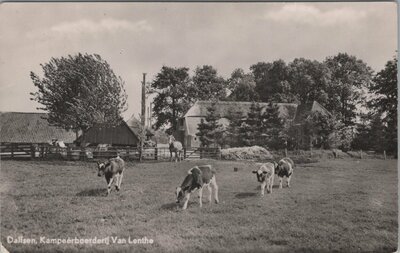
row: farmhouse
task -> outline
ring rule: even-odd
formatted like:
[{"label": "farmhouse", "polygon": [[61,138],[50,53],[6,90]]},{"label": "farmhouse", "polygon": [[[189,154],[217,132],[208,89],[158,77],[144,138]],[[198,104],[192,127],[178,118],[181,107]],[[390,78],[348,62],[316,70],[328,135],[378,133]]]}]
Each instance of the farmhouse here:
[{"label": "farmhouse", "polygon": [[[197,101],[178,122],[178,128],[174,135],[183,143],[186,148],[200,147],[200,142],[196,134],[198,131],[198,125],[207,114],[207,108],[212,105],[212,101]],[[311,112],[318,111],[325,114],[330,113],[317,102],[315,100],[313,103],[301,105],[290,103],[277,103],[273,105],[278,106],[279,116],[289,124],[297,124],[303,121],[310,111]],[[221,101],[218,101],[216,105],[216,112],[221,118],[219,122],[226,127],[229,123],[228,116],[233,112],[239,112],[243,115],[247,115],[250,110],[252,102]],[[263,107],[269,106],[269,103],[258,103]],[[301,138],[300,142],[306,141]],[[301,137],[301,132],[298,133]]]},{"label": "farmhouse", "polygon": [[69,144],[74,142],[76,135],[73,131],[67,131],[64,129],[50,125],[46,119],[47,113],[12,112],[0,112],[0,142],[3,144],[49,144],[56,140]]},{"label": "farmhouse", "polygon": [[61,141],[67,144],[73,143],[76,138],[76,134],[75,133],[49,124],[46,118],[48,114],[44,113],[12,112],[0,112],[0,139],[2,156],[6,154],[12,156],[30,156],[34,154],[35,150],[39,147],[48,147],[55,141]]}]

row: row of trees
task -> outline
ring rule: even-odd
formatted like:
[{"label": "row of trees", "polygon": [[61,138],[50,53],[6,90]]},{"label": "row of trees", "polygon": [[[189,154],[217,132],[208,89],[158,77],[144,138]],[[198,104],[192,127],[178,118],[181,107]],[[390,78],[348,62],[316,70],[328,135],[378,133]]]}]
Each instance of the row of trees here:
[{"label": "row of trees", "polygon": [[[339,126],[332,126],[326,123],[322,130],[314,130],[309,135],[321,137],[321,133],[329,133],[332,138],[333,133],[331,129],[339,129],[341,139],[350,140],[350,144],[355,148],[397,151],[397,59],[389,60],[384,69],[375,74],[367,64],[353,56],[340,52],[337,56],[328,57],[322,62],[300,58],[286,64],[283,60],[268,62],[260,62],[250,66],[248,74],[241,69],[234,70],[229,78],[223,79],[212,66],[206,65],[196,68],[191,77],[188,68],[176,68],[163,66],[152,82],[151,89],[155,94],[153,112],[156,129],[165,128],[169,132],[176,130],[178,121],[196,100],[209,100],[213,99],[239,101],[308,103],[316,100],[334,115],[334,120]],[[122,119],[121,114],[127,107],[123,80],[115,75],[109,64],[98,55],[78,54],[78,55],[51,59],[48,63],[41,65],[44,73],[42,78],[31,71],[31,78],[38,91],[32,93],[32,99],[43,105],[42,109],[48,112],[50,122],[67,129],[72,129],[76,132],[84,131],[95,124],[118,124]],[[232,132],[239,131],[244,144],[263,139],[246,136],[249,131],[264,136],[272,135],[251,128],[255,117],[257,122],[265,116],[258,114],[255,106],[253,115],[247,115],[246,124]]]},{"label": "row of trees", "polygon": [[[324,147],[337,145],[345,149],[353,148],[374,149],[378,150],[377,146],[396,153],[397,147],[397,77],[397,59],[390,60],[382,71],[374,74],[371,68],[363,61],[345,53],[340,53],[336,56],[328,57],[322,62],[302,58],[298,58],[287,64],[282,60],[270,62],[260,62],[250,66],[248,73],[241,69],[234,70],[228,79],[222,78],[212,66],[206,65],[195,69],[193,76],[190,76],[188,68],[173,68],[164,66],[151,84],[153,91],[157,93],[154,102],[154,114],[156,118],[155,128],[167,126],[167,131],[172,132],[176,129],[178,118],[183,116],[195,100],[211,100],[215,99],[231,101],[249,101],[273,103],[278,102],[299,103],[309,103],[315,100],[325,107],[333,115],[328,119],[323,119],[322,115],[312,116],[321,118],[321,124],[312,128],[308,127],[309,135],[316,139],[321,139],[321,134],[324,133]],[[381,139],[370,141],[364,137],[380,128],[383,134]],[[381,119],[381,127],[373,126],[374,119]]]}]

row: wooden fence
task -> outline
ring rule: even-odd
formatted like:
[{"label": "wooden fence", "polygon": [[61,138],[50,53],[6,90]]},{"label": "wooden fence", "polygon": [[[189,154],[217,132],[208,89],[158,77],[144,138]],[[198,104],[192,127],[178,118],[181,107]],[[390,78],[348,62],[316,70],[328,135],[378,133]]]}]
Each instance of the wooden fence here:
[{"label": "wooden fence", "polygon": [[[107,148],[107,150],[98,150],[91,148],[81,148],[77,147],[73,148],[69,147],[65,148],[51,146],[47,144],[24,144],[8,143],[8,144],[0,143],[0,155],[1,159],[51,159],[78,160],[88,160],[95,159],[100,160],[118,156],[127,160],[140,160],[140,156],[142,156],[142,160],[170,160],[170,152],[168,147],[162,147],[144,148],[142,152],[140,152],[140,148],[128,147],[115,147]],[[194,148],[192,149],[183,149],[182,159],[220,159],[220,149],[216,148]],[[173,159],[175,158],[175,154],[173,153]]]}]

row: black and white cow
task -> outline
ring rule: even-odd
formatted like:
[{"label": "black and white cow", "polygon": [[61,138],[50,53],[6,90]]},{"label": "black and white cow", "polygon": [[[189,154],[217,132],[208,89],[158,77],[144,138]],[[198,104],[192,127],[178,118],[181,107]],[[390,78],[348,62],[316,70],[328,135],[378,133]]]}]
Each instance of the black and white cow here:
[{"label": "black and white cow", "polygon": [[270,162],[267,163],[257,164],[260,165],[259,169],[257,170],[252,171],[252,173],[255,173],[257,177],[258,182],[260,182],[261,190],[261,196],[264,196],[265,187],[267,187],[267,193],[272,193],[272,189],[274,182],[275,168],[277,167],[277,163],[275,162],[272,163]]},{"label": "black and white cow", "polygon": [[290,187],[290,182],[292,174],[293,174],[294,164],[293,160],[287,157],[281,159],[278,163],[275,170],[275,174],[277,174],[279,178],[279,188],[282,188],[282,185],[283,177],[287,177],[287,187]]},{"label": "black and white cow", "polygon": [[98,176],[100,177],[104,175],[107,183],[107,195],[109,195],[111,191],[111,187],[114,180],[115,179],[116,179],[115,186],[117,191],[119,191],[121,187],[121,184],[123,176],[123,172],[125,168],[125,164],[124,160],[119,157],[115,157],[117,158],[112,158],[105,162],[97,162],[98,166]]},{"label": "black and white cow", "polygon": [[190,169],[188,173],[180,187],[177,187],[176,192],[176,203],[181,203],[179,202],[185,199],[184,206],[181,208],[186,209],[191,193],[198,189],[199,191],[199,202],[201,208],[202,206],[202,197],[203,187],[207,187],[209,192],[208,200],[210,204],[212,201],[212,191],[213,189],[215,203],[219,204],[218,193],[218,187],[216,182],[216,178],[215,176],[216,172],[211,165],[199,165],[201,166],[196,166]]}]

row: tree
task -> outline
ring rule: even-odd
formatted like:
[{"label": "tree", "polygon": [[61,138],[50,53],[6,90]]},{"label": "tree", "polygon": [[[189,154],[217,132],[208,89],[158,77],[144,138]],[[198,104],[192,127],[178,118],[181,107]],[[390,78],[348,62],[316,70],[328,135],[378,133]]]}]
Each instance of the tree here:
[{"label": "tree", "polygon": [[243,141],[244,145],[248,146],[259,145],[263,145],[262,136],[263,131],[262,126],[263,128],[262,108],[259,103],[253,102],[250,107],[250,109],[244,122],[241,126],[239,130],[239,133]]},{"label": "tree", "polygon": [[289,70],[287,64],[282,60],[278,60],[271,63],[259,62],[251,66],[250,69],[252,72],[256,85],[256,90],[259,96],[259,101],[266,102],[296,102],[296,98],[292,92],[291,88],[288,81],[289,79]]},{"label": "tree", "polygon": [[226,99],[226,84],[225,80],[221,77],[217,75],[217,70],[212,67],[213,66],[205,65],[204,66],[196,68],[195,73],[193,77],[193,82],[192,86],[191,95],[198,100]]},{"label": "tree", "polygon": [[227,138],[226,142],[231,146],[229,147],[239,147],[243,146],[243,142],[240,133],[240,129],[242,125],[244,120],[243,117],[242,112],[234,110],[230,110],[228,111],[228,115],[227,117],[229,121],[229,124],[226,132]]},{"label": "tree", "polygon": [[227,81],[228,89],[229,89],[231,93],[229,95],[227,99],[233,101],[257,101],[258,99],[258,94],[255,89],[256,86],[255,83],[253,75],[250,73],[246,74],[242,69],[237,69],[232,72],[231,76]]},{"label": "tree", "polygon": [[327,57],[324,63],[330,71],[331,75],[331,81],[327,88],[328,100],[326,104],[323,104],[328,111],[339,113],[339,120],[347,126],[353,126],[355,121],[357,105],[361,105],[363,97],[363,89],[366,89],[370,84],[372,77],[372,71],[370,67],[361,60],[357,59],[355,56],[351,56],[345,53],[340,53],[333,57]]},{"label": "tree", "polygon": [[326,90],[330,79],[329,70],[322,64],[317,61],[313,61],[302,58],[293,60],[289,65],[289,77],[288,77],[291,89],[294,95],[301,104],[311,103],[315,101],[319,102],[323,107],[327,103],[328,97]]},{"label": "tree", "polygon": [[387,140],[387,151],[394,153],[397,153],[397,105],[398,101],[397,90],[397,58],[395,58],[386,63],[385,68],[376,74],[370,87],[370,92],[374,92],[374,98],[369,101],[368,105],[374,112],[383,116],[383,121],[386,125],[385,137]]},{"label": "tree", "polygon": [[41,65],[44,73],[42,78],[32,72],[30,74],[32,80],[38,91],[31,93],[32,99],[43,105],[40,109],[48,112],[48,122],[66,129],[75,131],[77,135],[80,130],[84,131],[96,124],[118,125],[122,120],[121,114],[126,110],[127,106],[126,102],[127,96],[124,87],[124,81],[119,77],[117,77],[107,62],[98,55],[83,54],[79,53],[78,55],[58,58],[51,58],[49,62]]},{"label": "tree", "polygon": [[265,138],[260,138],[261,140],[265,140],[265,144],[270,148],[275,149],[280,149],[285,147],[285,142],[287,138],[285,131],[285,125],[283,120],[279,116],[279,109],[277,105],[270,103],[266,108],[265,112],[262,115],[262,121],[261,136],[265,136]]},{"label": "tree", "polygon": [[205,119],[201,119],[201,121],[198,125],[198,133],[195,134],[198,136],[203,147],[209,147],[212,145],[223,145],[223,135],[224,131],[223,127],[219,122],[220,117],[216,111],[216,100],[211,105],[211,106],[207,108],[207,113]]},{"label": "tree", "polygon": [[151,84],[153,90],[157,94],[153,101],[153,114],[156,119],[155,126],[154,124],[155,129],[166,126],[168,127],[167,132],[172,133],[177,129],[178,119],[183,116],[185,112],[189,109],[193,102],[193,96],[189,96],[191,89],[188,68],[175,68],[163,66]]}]

